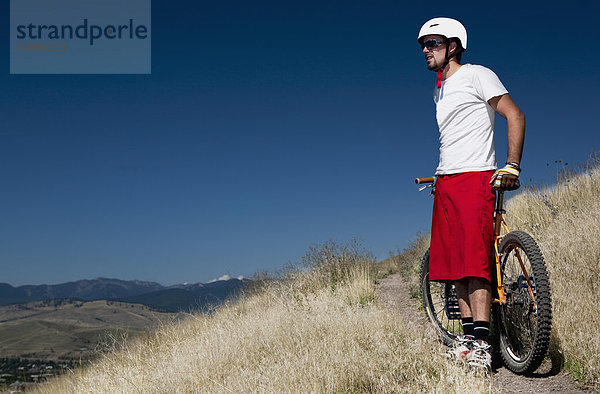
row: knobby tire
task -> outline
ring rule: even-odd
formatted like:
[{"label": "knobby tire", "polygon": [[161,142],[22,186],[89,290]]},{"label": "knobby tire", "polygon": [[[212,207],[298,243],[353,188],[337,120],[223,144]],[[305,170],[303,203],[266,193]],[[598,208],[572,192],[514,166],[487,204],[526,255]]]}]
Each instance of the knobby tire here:
[{"label": "knobby tire", "polygon": [[[501,259],[501,271],[504,287],[507,294],[507,303],[503,305],[494,304],[492,309],[495,332],[500,354],[506,367],[513,372],[520,374],[530,374],[538,368],[543,360],[548,349],[550,338],[552,314],[550,285],[543,256],[538,246],[531,236],[521,231],[515,231],[509,233],[502,238],[499,248]],[[529,276],[533,276],[532,280],[535,290],[535,301],[530,296],[522,269],[518,260],[516,251],[518,250]]]}]

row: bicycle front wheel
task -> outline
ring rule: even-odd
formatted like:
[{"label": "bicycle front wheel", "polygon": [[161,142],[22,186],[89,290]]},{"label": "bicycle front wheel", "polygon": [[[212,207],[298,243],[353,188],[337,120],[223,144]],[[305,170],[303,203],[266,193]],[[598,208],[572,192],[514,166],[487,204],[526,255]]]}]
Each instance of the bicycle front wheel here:
[{"label": "bicycle front wheel", "polygon": [[515,373],[528,374],[536,370],[544,359],[549,344],[552,318],[550,285],[543,256],[538,246],[531,236],[524,232],[516,231],[504,236],[499,246],[502,281],[507,297],[506,305],[494,305],[494,321],[497,335],[500,354],[507,368]]},{"label": "bicycle front wheel", "polygon": [[420,290],[423,302],[423,305],[429,319],[432,323],[445,345],[450,346],[454,343],[458,335],[462,335],[462,328],[459,308],[455,290],[453,284],[434,282],[429,282],[429,249],[424,256],[421,264],[420,285]]}]

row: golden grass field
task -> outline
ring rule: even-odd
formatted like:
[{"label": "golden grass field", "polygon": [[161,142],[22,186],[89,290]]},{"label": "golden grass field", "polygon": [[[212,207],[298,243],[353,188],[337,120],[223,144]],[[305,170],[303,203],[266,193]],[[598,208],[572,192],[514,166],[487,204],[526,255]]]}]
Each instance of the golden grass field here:
[{"label": "golden grass field", "polygon": [[[39,388],[43,392],[139,392],[224,392],[483,392],[492,390],[492,378],[476,378],[457,365],[447,362],[431,328],[411,324],[374,301],[375,282],[378,275],[399,269],[408,280],[414,282],[422,255],[428,245],[427,235],[422,235],[401,255],[376,265],[359,244],[339,245],[332,241],[310,249],[301,264],[271,278],[259,281],[256,287],[237,302],[225,304],[210,315],[193,315],[181,322],[168,325],[136,341],[120,344],[90,367],[81,369]],[[563,356],[567,370],[583,383],[600,386],[600,288],[600,242],[600,167],[596,164],[579,174],[564,176],[553,189],[523,191],[508,201],[506,218],[511,229],[530,232],[538,241],[546,259],[552,285],[553,305],[553,344]]]},{"label": "golden grass field", "polygon": [[491,382],[465,374],[463,369],[444,360],[443,350],[437,342],[430,339],[435,335],[428,327],[411,325],[374,302],[374,277],[373,262],[362,252],[328,242],[320,247],[312,248],[303,261],[311,269],[291,270],[276,280],[262,281],[255,290],[237,302],[223,306],[210,315],[195,315],[183,322],[165,327],[134,343],[126,343],[88,368],[79,370],[43,387],[42,392],[136,392],[140,393],[176,392],[375,392],[456,391],[460,388],[475,391],[486,391]]},{"label": "golden grass field", "polygon": [[[550,347],[554,357],[560,357],[566,369],[580,385],[592,386],[600,390],[600,302],[600,215],[600,156],[593,156],[585,167],[575,172],[561,171],[554,186],[546,188],[527,188],[517,193],[506,202],[507,213],[504,217],[510,229],[528,232],[536,239],[544,256],[551,284],[553,311],[553,330]],[[418,236],[408,249],[390,259],[397,264],[414,291],[418,292],[418,274],[422,257],[429,245],[429,233]]]},{"label": "golden grass field", "polygon": [[600,157],[594,157],[585,169],[576,174],[563,173],[554,187],[547,189],[536,189],[525,191],[509,201],[507,205],[509,227],[529,232],[537,241],[545,257],[552,288],[554,345],[563,354],[566,367],[580,382],[600,387],[600,203]]}]

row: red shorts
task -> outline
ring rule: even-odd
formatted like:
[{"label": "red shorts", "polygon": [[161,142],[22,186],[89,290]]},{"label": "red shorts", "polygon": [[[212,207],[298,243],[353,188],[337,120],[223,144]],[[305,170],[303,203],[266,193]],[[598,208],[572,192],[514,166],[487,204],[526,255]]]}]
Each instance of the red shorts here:
[{"label": "red shorts", "polygon": [[431,236],[429,268],[429,279],[436,281],[454,281],[468,277],[477,277],[484,278],[491,282],[491,277],[494,255],[492,250],[493,242],[493,215],[495,200],[495,194],[488,182],[495,171],[485,171],[439,176],[436,183]]}]

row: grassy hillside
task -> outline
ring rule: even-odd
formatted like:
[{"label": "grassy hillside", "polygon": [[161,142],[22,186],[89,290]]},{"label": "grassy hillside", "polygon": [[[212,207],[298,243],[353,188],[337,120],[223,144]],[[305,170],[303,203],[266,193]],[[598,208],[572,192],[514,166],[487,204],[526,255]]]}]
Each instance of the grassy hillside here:
[{"label": "grassy hillside", "polygon": [[78,371],[43,388],[44,392],[277,392],[351,392],[480,391],[489,389],[489,380],[475,379],[459,367],[446,362],[439,344],[431,339],[434,334],[428,327],[412,325],[373,302],[374,280],[373,261],[356,245],[340,246],[330,242],[318,247],[312,248],[302,261],[305,269],[289,268],[286,274],[275,279],[262,281],[252,293],[236,303],[223,306],[211,315],[196,315],[179,324],[166,327],[135,343],[128,343],[90,368]]},{"label": "grassy hillside", "polygon": [[556,186],[548,189],[527,190],[509,201],[508,208],[509,215],[507,219],[509,226],[529,232],[538,240],[546,261],[552,286],[554,345],[563,354],[566,367],[580,381],[593,384],[600,389],[600,184],[600,157],[594,157],[588,166],[577,173],[563,173]]},{"label": "grassy hillside", "polygon": [[[575,172],[562,172],[556,184],[547,188],[528,188],[513,195],[506,203],[507,214],[505,218],[511,230],[521,230],[530,233],[537,241],[545,258],[551,283],[553,307],[553,332],[550,346],[553,351],[553,355],[563,359],[565,367],[581,384],[592,385],[600,389],[600,302],[600,231],[600,157],[593,157],[585,167]],[[398,265],[416,291],[418,287],[418,272],[422,257],[429,245],[429,233],[419,236],[408,249],[389,260]]]},{"label": "grassy hillside", "polygon": [[[381,264],[374,264],[368,253],[355,244],[341,246],[331,242],[309,250],[300,267],[292,267],[275,279],[261,281],[254,290],[236,303],[228,303],[210,315],[195,315],[185,321],[167,326],[135,342],[124,343],[90,368],[78,370],[44,387],[43,392],[393,392],[478,392],[491,390],[491,381],[465,374],[463,369],[444,360],[443,351],[430,327],[413,325],[374,302],[375,267],[386,273],[396,265],[414,286],[419,263],[428,243],[425,235],[420,237],[404,253]],[[600,244],[597,239],[600,229],[600,169],[596,163],[582,173],[566,176],[552,189],[522,191],[509,201],[507,220],[510,227],[530,232],[538,239],[547,262],[552,283],[554,315],[553,346],[564,355],[565,365],[577,378],[589,384],[600,385],[600,285]]]}]

